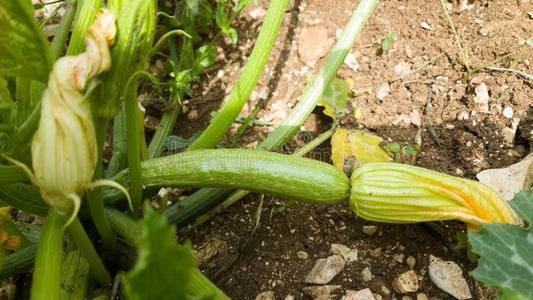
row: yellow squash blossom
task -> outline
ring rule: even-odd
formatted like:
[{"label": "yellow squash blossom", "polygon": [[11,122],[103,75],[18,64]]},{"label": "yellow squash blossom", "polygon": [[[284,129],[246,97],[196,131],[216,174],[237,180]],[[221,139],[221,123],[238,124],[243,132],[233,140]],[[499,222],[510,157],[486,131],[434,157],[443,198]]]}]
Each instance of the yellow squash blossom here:
[{"label": "yellow squash blossom", "polygon": [[373,221],[392,223],[412,223],[455,219],[467,223],[469,229],[477,229],[481,223],[517,223],[514,213],[505,201],[493,190],[479,182],[452,176],[422,168],[403,164],[387,162],[389,163],[368,163],[355,170],[351,179],[352,184],[351,188],[350,203],[355,213],[365,219]]}]

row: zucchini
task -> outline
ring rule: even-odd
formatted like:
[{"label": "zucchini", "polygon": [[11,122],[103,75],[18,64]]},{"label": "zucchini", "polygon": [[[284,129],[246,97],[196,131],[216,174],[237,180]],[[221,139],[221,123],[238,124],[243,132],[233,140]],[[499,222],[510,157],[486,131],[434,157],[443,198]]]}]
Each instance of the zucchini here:
[{"label": "zucchini", "polygon": [[[143,184],[145,188],[165,186],[184,187],[220,187],[245,190],[266,193],[314,204],[332,204],[348,198],[350,186],[349,178],[330,165],[319,161],[272,152],[253,150],[229,149],[219,149],[215,150],[195,150],[142,162],[142,172]],[[113,179],[124,185],[128,186],[128,170],[123,170]],[[115,191],[106,189],[105,193],[107,200],[116,200],[120,195]]]}]

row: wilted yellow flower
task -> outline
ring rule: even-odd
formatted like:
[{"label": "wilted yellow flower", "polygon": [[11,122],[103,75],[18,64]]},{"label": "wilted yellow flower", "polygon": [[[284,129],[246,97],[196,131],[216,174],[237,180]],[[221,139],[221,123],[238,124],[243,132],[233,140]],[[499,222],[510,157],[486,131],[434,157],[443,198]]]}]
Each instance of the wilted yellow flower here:
[{"label": "wilted yellow flower", "polygon": [[477,229],[481,223],[505,223],[516,224],[517,220],[512,210],[502,198],[494,191],[488,187],[476,181],[455,177],[418,167],[396,163],[368,163],[355,170],[351,179],[352,184],[351,188],[350,203],[355,213],[365,219],[373,221],[392,223],[412,223],[455,219],[467,223],[470,229]]},{"label": "wilted yellow flower", "polygon": [[89,79],[110,68],[111,60],[108,46],[113,42],[116,30],[113,15],[105,10],[98,17],[85,36],[86,52],[76,56],[68,56],[57,59],[49,78],[48,86],[43,96],[39,127],[33,138],[32,147],[32,161],[35,174],[35,183],[39,186],[43,199],[59,212],[68,213],[79,206],[79,198],[90,185],[97,162],[97,145],[90,105],[82,93]]},{"label": "wilted yellow flower", "polygon": [[339,170],[344,172],[348,175],[351,175],[353,170],[365,163],[372,162],[387,162],[392,160],[388,153],[381,148],[380,145],[382,138],[378,136],[367,133],[357,130],[347,130],[342,128],[338,128],[333,135],[331,139],[332,153],[332,157],[331,158],[334,166]]}]

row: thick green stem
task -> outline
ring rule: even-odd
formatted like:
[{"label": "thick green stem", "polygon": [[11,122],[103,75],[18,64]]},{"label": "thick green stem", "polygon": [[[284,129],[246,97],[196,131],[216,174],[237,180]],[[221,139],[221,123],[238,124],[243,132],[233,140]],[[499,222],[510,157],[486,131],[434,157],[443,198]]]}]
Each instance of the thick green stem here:
[{"label": "thick green stem", "polygon": [[8,203],[12,206],[16,208],[37,215],[44,216],[49,212],[49,207],[44,201],[41,197],[39,190],[35,187],[27,184],[19,183],[13,184],[0,184],[0,199]]},{"label": "thick green stem", "polygon": [[130,91],[131,95],[126,99],[125,106],[126,110],[127,138],[127,155],[131,184],[129,189],[133,208],[135,210],[139,209],[142,201],[142,188],[143,190],[140,150],[139,129],[140,127],[138,114],[139,110],[136,94],[137,95],[136,91]]},{"label": "thick green stem", "polygon": [[70,32],[71,27],[74,20],[78,0],[67,1],[67,8],[65,13],[62,19],[59,27],[52,41],[51,46],[51,50],[52,56],[56,59],[61,55],[66,43],[66,41]]},{"label": "thick green stem", "polygon": [[152,139],[148,148],[148,159],[159,157],[163,149],[165,139],[169,136],[173,129],[179,115],[181,109],[181,105],[176,102],[176,107],[172,109],[172,111],[165,112],[162,117],[159,125]]},{"label": "thick green stem", "polygon": [[106,176],[107,178],[112,177],[125,168],[127,164],[127,151],[126,122],[126,118],[125,107],[114,117],[113,126],[113,142],[112,146],[113,152],[107,169]]},{"label": "thick green stem", "polygon": [[11,165],[10,166],[0,165],[0,183],[1,185],[14,183],[23,182],[28,180],[28,178],[26,174],[22,169],[17,166]]},{"label": "thick green stem", "polygon": [[228,99],[212,120],[208,127],[189,148],[191,150],[213,148],[224,136],[238,116],[256,85],[263,71],[275,42],[280,27],[284,18],[284,12],[288,4],[288,0],[272,0],[260,32],[253,49],[252,53]]},{"label": "thick green stem", "polygon": [[27,271],[31,268],[34,263],[37,252],[38,244],[33,244],[25,248],[18,250],[15,252],[6,256],[3,266],[0,269],[0,279],[4,279]]},{"label": "thick green stem", "polygon": [[[87,193],[87,203],[94,223],[99,234],[101,235],[104,246],[108,249],[113,249],[116,242],[116,237],[104,213],[104,201],[103,203],[101,188],[96,188]],[[102,161],[104,140],[107,132],[108,120],[97,119],[95,122],[95,127],[98,146],[98,158],[95,173],[93,178],[98,179],[102,178],[103,170]]]},{"label": "thick green stem", "polygon": [[322,67],[319,71],[314,80],[305,88],[306,92],[293,110],[289,114],[282,123],[278,125],[274,131],[258,146],[259,149],[268,150],[273,150],[277,149],[285,143],[299,130],[300,126],[318,104],[324,90],[336,75],[339,69],[353,45],[358,39],[368,20],[372,14],[379,0],[362,0],[360,2],[333,49],[327,57]]},{"label": "thick green stem", "polygon": [[[189,151],[142,162],[143,185],[147,188],[165,186],[188,187],[222,187],[242,189],[266,193],[317,204],[329,204],[338,202],[347,198],[349,187],[349,181],[347,177],[331,165],[320,161],[276,153],[263,151],[234,149],[219,149],[215,150],[203,150]],[[128,169],[116,176],[116,181],[126,186],[128,185]]]},{"label": "thick green stem", "polygon": [[67,218],[58,214],[56,211],[51,209],[45,221],[43,233],[40,240],[36,259],[31,290],[31,300],[40,300],[59,299],[60,295],[61,262],[62,256],[62,245],[64,232],[64,228]]},{"label": "thick green stem", "polygon": [[81,223],[77,217],[73,222],[68,228],[72,239],[76,245],[80,250],[87,261],[94,276],[98,283],[104,286],[111,286],[111,277],[97,253],[91,241],[87,235]]}]

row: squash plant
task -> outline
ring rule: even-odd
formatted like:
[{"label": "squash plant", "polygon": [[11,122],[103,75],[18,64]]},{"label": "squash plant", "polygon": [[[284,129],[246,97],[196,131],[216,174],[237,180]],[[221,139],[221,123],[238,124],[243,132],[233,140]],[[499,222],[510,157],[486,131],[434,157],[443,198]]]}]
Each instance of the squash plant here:
[{"label": "squash plant", "polygon": [[[7,249],[20,248],[4,257],[0,277],[13,276],[34,266],[31,299],[81,299],[111,294],[113,278],[105,261],[115,261],[121,269],[130,271],[117,277],[123,285],[123,294],[129,299],[227,299],[226,295],[200,273],[187,245],[177,245],[174,239],[176,230],[166,223],[201,215],[208,207],[221,201],[234,189],[267,193],[314,204],[331,204],[348,199],[355,213],[366,219],[383,222],[402,223],[455,219],[463,220],[475,231],[486,223],[518,223],[513,211],[496,193],[479,183],[415,167],[388,162],[370,162],[357,167],[350,178],[337,167],[298,156],[330,137],[334,128],[294,155],[272,153],[296,133],[303,122],[319,102],[376,6],[377,0],[361,0],[322,68],[306,87],[300,101],[281,124],[254,150],[228,149],[210,150],[220,142],[250,96],[264,68],[284,17],[287,0],[272,0],[255,46],[232,93],[208,126],[185,152],[160,158],[161,144],[178,115],[168,116],[152,147],[147,146],[137,96],[141,77],[155,78],[145,71],[150,58],[171,35],[178,34],[191,38],[195,33],[189,23],[181,29],[173,28],[181,21],[192,21],[186,14],[172,16],[165,13],[167,33],[156,43],[157,3],[153,0],[72,0],[51,44],[47,41],[34,17],[29,0],[0,0],[0,147],[4,161],[0,168],[0,199],[20,210],[45,217],[44,226],[12,223],[6,217],[0,230],[11,230],[9,237],[18,236],[21,241],[2,244]],[[205,188],[190,196],[181,207],[171,206],[160,216],[142,201],[152,196],[152,189],[166,186]],[[233,5],[222,1],[211,11],[206,0],[186,1],[191,13],[204,10],[201,17],[214,21],[224,35],[237,39],[226,11],[240,12],[247,1]],[[113,154],[108,170],[102,165],[104,142],[113,119]],[[170,48],[175,72],[186,57],[176,60],[177,49],[171,41]],[[233,204],[247,192],[237,191],[230,197]],[[188,40],[183,38],[181,51],[190,50]],[[184,90],[175,93],[179,103]],[[138,224],[142,211],[146,217]],[[89,289],[96,284],[101,289]]]}]

